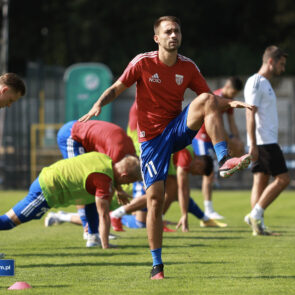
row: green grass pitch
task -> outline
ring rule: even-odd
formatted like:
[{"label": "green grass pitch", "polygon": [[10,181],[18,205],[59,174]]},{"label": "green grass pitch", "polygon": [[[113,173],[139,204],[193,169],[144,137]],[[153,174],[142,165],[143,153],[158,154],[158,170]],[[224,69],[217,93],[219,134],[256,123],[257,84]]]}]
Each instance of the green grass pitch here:
[{"label": "green grass pitch", "polygon": [[[218,212],[225,216],[229,228],[221,229],[200,229],[198,220],[190,215],[190,233],[164,233],[163,259],[165,264],[165,279],[160,281],[149,281],[151,259],[145,229],[129,230],[120,234],[120,238],[112,243],[119,245],[119,249],[102,250],[98,248],[87,249],[82,238],[82,227],[68,224],[44,228],[44,217],[39,221],[33,221],[10,231],[0,231],[0,252],[4,252],[7,259],[15,259],[15,277],[0,277],[0,295],[14,291],[7,291],[8,287],[17,281],[25,281],[32,285],[32,289],[14,292],[21,294],[170,294],[224,294],[229,295],[252,294],[295,294],[295,191],[285,191],[271,206],[265,215],[265,223],[282,236],[260,237],[252,237],[250,228],[243,222],[244,215],[249,212],[249,191],[214,191],[214,205]],[[19,200],[25,196],[27,192],[17,191],[0,192],[0,214],[4,213]],[[166,217],[169,221],[177,221],[180,215],[178,204],[174,203]],[[198,203],[202,204],[201,193],[195,190],[192,195]],[[75,207],[69,207],[66,211],[73,211]]]}]

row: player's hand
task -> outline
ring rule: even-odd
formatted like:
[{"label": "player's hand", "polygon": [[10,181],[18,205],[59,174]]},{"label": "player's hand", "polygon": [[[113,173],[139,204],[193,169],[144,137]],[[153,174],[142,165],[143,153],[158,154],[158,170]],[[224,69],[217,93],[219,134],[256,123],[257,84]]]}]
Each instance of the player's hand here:
[{"label": "player's hand", "polygon": [[247,103],[235,100],[231,100],[233,101],[229,101],[229,103],[230,107],[235,108],[246,108],[250,110],[253,110],[253,106],[248,104]]},{"label": "player's hand", "polygon": [[100,106],[95,103],[88,113],[83,116],[79,119],[79,122],[85,122],[92,118],[94,116],[98,116],[101,112],[101,106]]},{"label": "player's hand", "polygon": [[251,160],[252,162],[256,162],[258,159],[259,153],[257,145],[253,146],[250,146],[249,153],[251,156]]},{"label": "player's hand", "polygon": [[182,216],[179,221],[176,227],[177,229],[181,227],[182,231],[183,232],[187,232],[189,231],[188,226],[188,218],[187,214],[186,214]]},{"label": "player's hand", "polygon": [[127,193],[123,190],[119,190],[119,192],[117,189],[117,199],[119,204],[121,205],[125,205],[129,203],[130,201],[131,199],[132,201],[132,196]]}]

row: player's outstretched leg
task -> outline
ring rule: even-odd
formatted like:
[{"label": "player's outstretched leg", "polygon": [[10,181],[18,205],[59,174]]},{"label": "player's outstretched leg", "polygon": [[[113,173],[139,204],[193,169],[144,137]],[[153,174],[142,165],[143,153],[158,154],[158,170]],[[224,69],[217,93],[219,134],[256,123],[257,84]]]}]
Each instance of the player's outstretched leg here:
[{"label": "player's outstretched leg", "polygon": [[204,122],[205,124],[206,130],[211,139],[214,146],[220,169],[220,173],[221,177],[228,177],[237,171],[246,168],[250,164],[251,158],[249,154],[247,154],[239,158],[231,158],[228,153],[227,144],[225,140],[225,132],[223,124],[222,115],[222,111],[228,108],[228,100],[226,100],[208,93],[203,93],[193,100],[189,107],[188,115],[187,120],[187,127],[193,130],[198,130]]},{"label": "player's outstretched leg", "polygon": [[219,172],[220,170],[220,176],[224,178],[230,177],[233,174],[237,171],[240,170],[244,169],[248,167],[251,161],[251,156],[248,154],[246,154],[241,157],[236,157],[232,158],[229,156],[224,157],[219,163],[220,167]]}]

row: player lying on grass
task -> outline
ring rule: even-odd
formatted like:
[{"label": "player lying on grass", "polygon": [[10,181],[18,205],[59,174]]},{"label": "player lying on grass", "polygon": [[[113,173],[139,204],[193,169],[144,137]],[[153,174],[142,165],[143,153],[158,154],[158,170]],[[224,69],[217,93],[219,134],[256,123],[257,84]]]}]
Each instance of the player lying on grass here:
[{"label": "player lying on grass", "polygon": [[102,248],[110,248],[108,237],[110,228],[109,205],[112,194],[113,188],[115,184],[121,184],[130,183],[141,179],[139,159],[134,156],[129,155],[113,165],[111,158],[104,154],[96,152],[91,152],[69,159],[61,160],[48,167],[42,169],[38,178],[31,184],[28,195],[5,214],[0,217],[0,230],[9,230],[16,226],[34,219],[39,219],[43,216],[45,212],[51,208],[65,207],[71,205],[84,205],[92,203],[95,201],[100,219],[99,229]]},{"label": "player lying on grass", "polygon": [[[71,158],[84,153],[94,151],[103,153],[107,155],[112,159],[113,163],[116,163],[127,155],[135,155],[135,149],[131,139],[121,127],[112,123],[98,120],[94,120],[83,123],[76,121],[71,121],[63,125],[60,129],[57,135],[57,142],[63,158]],[[99,246],[100,242],[98,233],[98,229],[99,217],[98,219],[95,203],[77,207],[85,233],[85,226],[88,225],[88,231],[86,246],[88,247]],[[124,192],[119,184],[116,185],[116,195],[119,195],[124,205],[128,200],[129,195]],[[55,220],[49,217],[55,216],[55,214],[51,214],[48,218],[45,219],[45,226],[50,226],[49,222]],[[58,215],[62,217],[70,217],[60,214]]]},{"label": "player lying on grass", "polygon": [[[166,182],[166,186],[164,208],[163,214],[165,214],[173,201],[179,200],[182,216],[176,228],[181,227],[183,232],[188,232],[188,211],[201,220],[200,226],[205,227],[225,227],[226,224],[217,222],[208,218],[190,196],[189,179],[189,174],[196,175],[209,175],[213,168],[212,158],[206,156],[194,156],[192,149],[188,147],[174,154],[171,158],[168,175]],[[115,231],[123,231],[122,224],[131,228],[141,228],[146,227],[146,204],[147,198],[142,183],[138,182],[134,185],[134,191],[133,193],[134,199],[131,203],[121,207],[110,213],[112,226]],[[136,215],[124,215],[136,212]],[[168,228],[164,227],[164,231],[169,231]]]},{"label": "player lying on grass", "polygon": [[[187,57],[178,54],[178,49],[181,44],[182,37],[179,18],[171,16],[164,16],[157,19],[154,24],[154,40],[158,46],[158,51],[149,52],[137,55],[129,64],[120,78],[103,93],[87,114],[79,119],[84,122],[95,116],[99,115],[103,106],[112,102],[127,88],[136,83],[136,101],[138,116],[138,134],[141,150],[141,168],[146,191],[148,212],[147,219],[147,230],[153,265],[151,272],[151,279],[164,279],[164,267],[162,259],[162,217],[165,189],[165,185],[171,154],[175,153],[191,143],[199,128],[205,123],[206,129],[213,143],[220,167],[221,177],[227,177],[239,170],[248,166],[250,161],[250,156],[246,155],[240,158],[231,158],[228,153],[221,112],[231,107],[253,108],[249,105],[238,101],[232,101],[213,95],[195,63]],[[184,93],[188,87],[198,95],[183,111],[182,104]]]},{"label": "player lying on grass", "polygon": [[[230,108],[224,112],[228,120],[229,133],[225,132],[227,143],[229,147],[230,153],[232,156],[239,157],[243,155],[244,151],[244,144],[240,138],[238,129],[235,121],[234,112],[234,108]],[[212,196],[212,188],[214,180],[214,171],[208,176],[204,175],[202,181],[202,192],[204,200],[204,206],[206,215],[213,219],[223,219],[224,217],[219,214],[215,211],[213,207]],[[206,131],[204,123],[201,128],[195,137],[192,142],[193,147],[196,155],[206,155],[210,156],[214,159],[216,159],[213,145],[209,136]],[[229,77],[226,81],[223,87],[214,91],[214,94],[218,95],[222,97],[230,100],[234,99],[242,88],[243,84],[241,80],[237,77]]]}]

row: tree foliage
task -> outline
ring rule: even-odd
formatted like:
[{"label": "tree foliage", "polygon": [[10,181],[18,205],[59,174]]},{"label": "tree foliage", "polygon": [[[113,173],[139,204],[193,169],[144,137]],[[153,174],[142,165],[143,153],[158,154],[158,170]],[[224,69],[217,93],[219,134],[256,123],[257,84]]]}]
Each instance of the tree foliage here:
[{"label": "tree foliage", "polygon": [[130,60],[138,53],[157,49],[153,39],[153,21],[161,15],[177,15],[182,21],[183,42],[180,52],[196,61],[203,73],[208,76],[230,75],[234,74],[245,75],[257,70],[260,65],[262,54],[266,46],[273,44],[283,47],[290,55],[287,66],[287,74],[295,74],[295,58],[291,55],[295,48],[295,0],[249,0],[245,1],[227,0],[191,1],[186,0],[178,1],[165,0],[151,1],[114,0],[109,1],[71,0],[30,0],[24,1],[10,0],[10,32],[9,69],[18,72],[24,70],[27,60],[36,61],[40,59],[43,63],[66,66],[79,62],[101,62],[107,64],[116,76],[120,74]]}]

